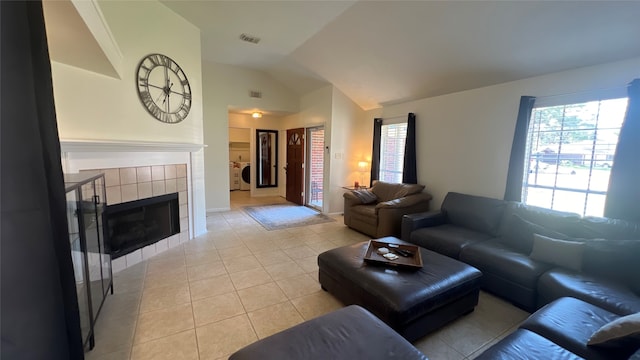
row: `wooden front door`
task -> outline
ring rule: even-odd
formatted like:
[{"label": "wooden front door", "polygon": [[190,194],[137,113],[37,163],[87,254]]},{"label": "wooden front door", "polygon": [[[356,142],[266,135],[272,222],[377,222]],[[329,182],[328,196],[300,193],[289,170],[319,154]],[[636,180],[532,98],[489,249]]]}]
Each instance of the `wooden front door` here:
[{"label": "wooden front door", "polygon": [[304,163],[304,128],[300,128],[296,129],[291,129],[287,130],[286,171],[286,200],[303,206],[303,198],[302,194],[304,187],[304,181],[303,177],[304,171],[303,167]]}]

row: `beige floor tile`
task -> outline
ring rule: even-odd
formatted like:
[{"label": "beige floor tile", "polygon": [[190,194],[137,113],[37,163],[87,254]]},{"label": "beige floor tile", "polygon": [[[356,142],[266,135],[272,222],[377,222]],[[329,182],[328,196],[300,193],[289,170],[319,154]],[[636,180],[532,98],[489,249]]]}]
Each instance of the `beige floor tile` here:
[{"label": "beige floor tile", "polygon": [[233,273],[257,268],[261,268],[262,266],[255,256],[251,255],[239,257],[231,258],[227,258],[223,257],[223,262],[226,269],[228,273]]},{"label": "beige floor tile", "polygon": [[138,344],[153,340],[194,328],[194,324],[192,308],[191,304],[184,304],[168,308],[145,313],[139,315],[134,340],[134,344]]},{"label": "beige floor tile", "polygon": [[104,316],[99,316],[96,323],[94,331],[96,340],[94,349],[91,351],[93,356],[97,356],[115,352],[126,352],[130,351],[133,341],[136,325],[137,316],[129,317],[130,316],[118,318]]},{"label": "beige floor tile", "polygon": [[220,257],[224,260],[232,259],[233,258],[244,257],[252,254],[248,247],[243,243],[239,246],[222,249],[219,250]]},{"label": "beige floor tile", "polygon": [[257,340],[257,338],[252,326],[246,314],[203,326],[196,329],[200,359],[203,360],[223,358],[229,355],[243,347]]},{"label": "beige floor tile", "polygon": [[247,312],[252,311],[289,300],[276,283],[269,283],[267,284],[261,285],[237,291]]},{"label": "beige floor tile", "polygon": [[213,296],[236,291],[229,275],[224,274],[217,276],[208,278],[191,282],[189,283],[191,296],[193,301],[202,299]]},{"label": "beige floor tile", "polygon": [[462,317],[437,332],[440,339],[465,357],[471,354],[476,350],[489,342],[498,335],[486,330],[488,329],[484,326],[476,324],[471,321],[465,321],[467,317]]},{"label": "beige floor tile", "polygon": [[292,260],[284,251],[278,249],[274,251],[271,247],[270,251],[262,252],[255,253],[254,255],[263,266],[268,266],[281,263],[288,262]]},{"label": "beige floor tile", "polygon": [[189,254],[196,254],[202,252],[207,252],[216,250],[215,244],[210,240],[202,241],[191,240],[183,244],[184,252],[185,252],[185,256]]},{"label": "beige floor tile", "polygon": [[327,240],[323,240],[322,242],[315,243],[306,245],[308,246],[317,254],[336,248],[336,245],[332,242]]},{"label": "beige floor tile", "polygon": [[100,317],[120,318],[123,317],[136,317],[139,310],[140,301],[142,295],[142,291],[137,292],[119,293],[109,294],[107,297],[100,312]]},{"label": "beige floor tile", "polygon": [[202,264],[216,262],[220,261],[221,259],[217,251],[215,250],[208,251],[204,251],[195,253],[190,253],[185,255],[186,261],[187,266],[201,265]]},{"label": "beige floor tile", "polygon": [[142,299],[140,305],[140,313],[142,313],[157,310],[191,302],[189,287],[187,283],[182,284],[166,286],[145,289],[142,295]]},{"label": "beige floor tile", "polygon": [[258,285],[265,284],[273,281],[269,274],[262,268],[259,268],[243,271],[232,273],[229,275],[233,284],[236,290],[252,287]]},{"label": "beige floor tile", "polygon": [[227,294],[218,295],[201,300],[195,301],[192,303],[196,327],[215,322],[246,313],[238,295],[234,292],[226,293]]},{"label": "beige floor tile", "polygon": [[304,271],[308,273],[318,271],[317,256],[311,256],[306,258],[298,259],[294,260]]},{"label": "beige floor tile", "polygon": [[217,238],[213,240],[214,243],[217,249],[221,250],[223,249],[227,249],[235,247],[240,247],[244,246],[244,243],[240,240],[236,238],[234,233],[233,237],[227,236],[223,238]]},{"label": "beige floor tile", "polygon": [[187,280],[187,272],[186,267],[181,267],[169,272],[161,272],[147,275],[144,282],[144,289],[174,285],[178,285],[185,284]]},{"label": "beige floor tile", "polygon": [[259,241],[255,241],[245,242],[245,244],[250,250],[254,255],[260,253],[268,252],[276,250],[279,250],[279,248],[273,240],[265,239],[260,239]]},{"label": "beige floor tile", "polygon": [[278,332],[298,324],[304,321],[294,306],[289,302],[286,302],[274,305],[248,313],[249,318],[259,338],[264,338]]},{"label": "beige floor tile", "polygon": [[149,261],[147,267],[147,275],[151,274],[160,273],[170,273],[176,270],[185,266],[185,258],[182,254],[182,256],[177,256],[159,259],[155,259],[153,256]]},{"label": "beige floor tile", "polygon": [[282,289],[289,299],[293,299],[302,296],[310,294],[318,291],[322,291],[320,286],[318,282],[308,274],[303,274],[298,276],[286,278],[277,281],[278,286]]},{"label": "beige floor tile", "polygon": [[189,281],[191,282],[204,279],[226,274],[227,272],[222,262],[217,262],[213,263],[209,263],[187,267],[188,277]]},{"label": "beige floor tile", "polygon": [[344,305],[327,292],[323,291],[319,291],[308,295],[292,299],[291,302],[296,308],[306,321],[314,318],[342,308]]},{"label": "beige floor tile", "polygon": [[432,335],[429,335],[425,337],[414,342],[413,345],[430,359],[462,360],[466,358],[465,357],[443,341],[436,334]]},{"label": "beige floor tile", "polygon": [[303,274],[306,272],[293,261],[288,261],[290,262],[283,263],[267,266],[265,266],[266,271],[269,273],[274,280],[278,280]]},{"label": "beige floor tile", "polygon": [[133,346],[131,356],[131,360],[173,360],[177,359],[186,360],[199,360],[198,348],[196,338],[195,329],[186,331],[155,340]]},{"label": "beige floor tile", "polygon": [[287,249],[297,247],[303,245],[303,244],[299,239],[294,237],[290,234],[289,233],[288,237],[278,238],[274,239],[274,241],[279,248],[282,249]]},{"label": "beige floor tile", "polygon": [[296,259],[300,259],[311,256],[317,255],[317,252],[312,249],[308,246],[307,245],[303,245],[295,247],[291,248],[285,249],[283,251],[291,258],[295,260]]}]

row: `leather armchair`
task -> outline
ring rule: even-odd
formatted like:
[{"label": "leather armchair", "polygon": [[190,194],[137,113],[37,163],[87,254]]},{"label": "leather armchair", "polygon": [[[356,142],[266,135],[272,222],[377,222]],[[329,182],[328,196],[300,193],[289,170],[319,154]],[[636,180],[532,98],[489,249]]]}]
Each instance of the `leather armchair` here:
[{"label": "leather armchair", "polygon": [[424,185],[412,184],[398,184],[376,181],[370,190],[359,190],[365,191],[376,200],[366,204],[356,191],[346,192],[344,196],[344,223],[349,227],[375,238],[379,238],[387,236],[394,236],[399,237],[403,215],[428,211],[431,198],[430,194],[422,192]]}]

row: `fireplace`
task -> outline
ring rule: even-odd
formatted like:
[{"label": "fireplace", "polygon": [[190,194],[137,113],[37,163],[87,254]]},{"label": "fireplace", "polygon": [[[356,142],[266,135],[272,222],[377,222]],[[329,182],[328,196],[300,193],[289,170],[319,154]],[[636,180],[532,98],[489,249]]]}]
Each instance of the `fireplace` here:
[{"label": "fireplace", "polygon": [[180,233],[179,199],[178,192],[107,206],[103,216],[106,244],[113,260],[173,235]]}]

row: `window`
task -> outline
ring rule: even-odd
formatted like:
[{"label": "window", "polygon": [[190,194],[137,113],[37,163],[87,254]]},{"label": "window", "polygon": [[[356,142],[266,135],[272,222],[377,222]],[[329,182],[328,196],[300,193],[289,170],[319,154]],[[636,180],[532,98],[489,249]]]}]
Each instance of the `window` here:
[{"label": "window", "polygon": [[405,143],[407,131],[407,123],[397,123],[395,124],[382,125],[381,130],[380,165],[379,180],[394,183],[402,183]]},{"label": "window", "polygon": [[536,105],[533,110],[528,132],[522,200],[527,204],[585,215],[602,216],[609,182],[610,172],[621,126],[623,122],[627,105],[627,97],[550,106]]}]

